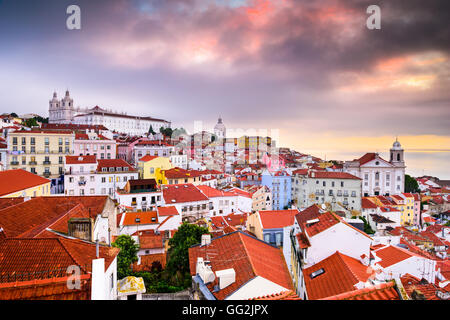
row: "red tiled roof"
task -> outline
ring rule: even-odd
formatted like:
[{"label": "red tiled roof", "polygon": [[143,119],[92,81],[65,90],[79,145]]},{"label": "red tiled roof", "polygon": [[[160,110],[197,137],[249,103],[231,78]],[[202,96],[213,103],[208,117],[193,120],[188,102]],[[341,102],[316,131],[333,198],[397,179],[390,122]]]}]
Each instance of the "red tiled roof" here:
[{"label": "red tiled roof", "polygon": [[421,282],[421,280],[407,273],[400,278],[401,282],[407,293],[410,298],[413,296],[413,292],[415,291],[423,294],[426,300],[440,300],[436,293],[439,289],[433,284],[426,282]]},{"label": "red tiled roof", "polygon": [[163,238],[161,234],[157,234],[152,230],[148,230],[146,231],[141,231],[137,232],[137,236],[139,237],[139,241],[140,249],[150,249],[163,248]]},{"label": "red tiled roof", "polygon": [[166,204],[187,202],[204,201],[208,200],[208,197],[203,194],[197,187],[192,184],[178,184],[174,185],[164,185],[162,189],[163,193],[164,201],[165,199]]},{"label": "red tiled roof", "polygon": [[265,211],[259,211],[259,214],[263,229],[268,229],[283,228],[289,226],[293,226],[294,222],[295,215],[298,214],[298,210],[270,210]]},{"label": "red tiled roof", "polygon": [[357,161],[362,165],[375,159],[376,157],[376,153],[366,153],[366,154],[361,157],[361,158],[353,160],[356,161]]},{"label": "red tiled roof", "polygon": [[300,234],[299,232],[296,236],[300,248],[303,249],[307,248],[311,246],[309,241],[305,234],[302,231]]},{"label": "red tiled roof", "polygon": [[363,209],[376,209],[377,207],[377,205],[373,202],[367,198],[363,197],[361,203]]},{"label": "red tiled roof", "polygon": [[212,187],[205,185],[200,185],[196,187],[204,193],[208,198],[217,197],[235,197],[236,195],[235,193],[231,192],[224,191],[216,189]]},{"label": "red tiled roof", "polygon": [[[92,267],[92,260],[96,258],[96,245],[81,240],[69,239],[62,237],[56,237],[54,238],[31,238],[23,239],[13,238],[0,241],[0,278],[0,282],[6,282],[8,275],[30,273],[35,274],[34,279],[42,278],[48,277],[47,272],[52,270],[56,272],[58,270],[66,275],[67,266],[75,265],[80,266],[83,271],[91,271]],[[100,246],[99,251],[100,258],[105,258],[105,271],[120,252],[119,248]]]},{"label": "red tiled roof", "polygon": [[158,215],[161,216],[170,216],[179,215],[179,213],[175,206],[168,206],[164,207],[157,207]]},{"label": "red tiled roof", "polygon": [[96,164],[97,162],[96,156],[94,155],[85,155],[83,156],[66,156],[66,164],[84,164],[91,163]]},{"label": "red tiled roof", "polygon": [[346,179],[361,180],[360,178],[345,172],[340,172],[322,171],[319,171],[315,172],[309,172],[309,177],[321,179]]},{"label": "red tiled roof", "polygon": [[[158,220],[157,211],[144,211],[140,212],[126,212],[122,223],[123,223],[124,226],[141,225],[152,224],[158,224]],[[154,219],[154,221],[151,220]]]},{"label": "red tiled roof", "polygon": [[211,283],[206,285],[217,299],[222,300],[237,290],[246,283],[257,276],[260,276],[281,286],[287,290],[293,290],[293,284],[281,250],[240,231],[236,231],[225,235],[218,238],[214,238],[208,246],[196,246],[189,248],[189,261],[191,274],[195,276],[196,270],[197,257],[202,257],[206,259],[205,252],[208,253],[208,257],[213,271],[234,268],[236,275],[235,282],[219,291],[213,293],[213,288],[218,282],[217,278]]},{"label": "red tiled roof", "polygon": [[320,300],[401,300],[399,295],[395,288],[395,281],[384,283],[370,287],[347,292],[322,299]]},{"label": "red tiled roof", "polygon": [[306,233],[309,237],[311,237],[339,223],[340,221],[336,216],[329,212],[325,212],[318,217],[319,221],[312,224],[304,224],[304,229]]},{"label": "red tiled roof", "polygon": [[301,298],[294,292],[290,290],[289,291],[285,291],[280,293],[263,296],[249,299],[250,300],[301,300]]},{"label": "red tiled roof", "polygon": [[[345,255],[337,251],[336,253],[308,268],[303,269],[303,273],[308,297],[308,299],[313,300],[321,299],[347,292],[353,291],[356,289],[355,285],[360,282],[366,282],[372,274],[371,268],[362,264],[360,261]],[[311,274],[321,269],[325,272],[311,279]]]},{"label": "red tiled roof", "polygon": [[114,168],[121,167],[119,168],[127,167],[129,172],[135,171],[135,169],[128,163],[125,160],[121,159],[99,159],[98,158],[97,163],[98,161],[97,172],[101,172],[103,168],[108,168],[112,167]]},{"label": "red tiled roof", "polygon": [[69,277],[63,277],[47,279],[24,281],[8,283],[0,283],[0,296],[2,300],[91,300],[91,274],[80,275],[80,288],[68,288],[67,283]]},{"label": "red tiled roof", "polygon": [[5,196],[9,194],[13,193],[30,188],[49,183],[50,179],[46,179],[39,176],[30,172],[28,172],[22,169],[15,169],[13,170],[0,171],[0,196]]},{"label": "red tiled roof", "polygon": [[398,247],[392,246],[388,246],[383,248],[376,250],[375,251],[376,256],[383,260],[376,262],[384,268],[386,268],[393,265],[410,258],[414,256],[419,256],[409,251]]},{"label": "red tiled roof", "polygon": [[90,217],[95,218],[97,214],[101,214],[108,199],[108,196],[96,196],[70,197],[49,196],[51,197],[36,197],[24,202],[23,201],[12,206],[6,207],[0,210],[0,227],[2,227],[6,236],[10,238],[15,237],[34,237],[39,235],[47,228],[62,232],[67,232],[67,222],[69,218]]},{"label": "red tiled roof", "polygon": [[138,160],[141,161],[145,162],[153,160],[159,157],[157,156],[146,155],[144,156],[140,159]]},{"label": "red tiled roof", "polygon": [[167,179],[173,179],[190,178],[199,177],[202,175],[201,174],[193,170],[187,170],[177,167],[174,168],[166,170],[162,170],[162,171]]}]

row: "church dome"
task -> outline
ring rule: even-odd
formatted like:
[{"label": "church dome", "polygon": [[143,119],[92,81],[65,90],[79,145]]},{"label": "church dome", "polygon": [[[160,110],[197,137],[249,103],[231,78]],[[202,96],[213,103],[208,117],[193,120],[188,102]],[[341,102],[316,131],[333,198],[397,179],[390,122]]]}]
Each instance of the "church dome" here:
[{"label": "church dome", "polygon": [[400,150],[402,149],[401,144],[398,142],[397,138],[396,140],[393,144],[393,148],[391,149]]},{"label": "church dome", "polygon": [[225,126],[222,121],[222,118],[219,118],[218,121],[219,122],[215,125],[214,130],[219,131],[223,131],[225,128]]}]

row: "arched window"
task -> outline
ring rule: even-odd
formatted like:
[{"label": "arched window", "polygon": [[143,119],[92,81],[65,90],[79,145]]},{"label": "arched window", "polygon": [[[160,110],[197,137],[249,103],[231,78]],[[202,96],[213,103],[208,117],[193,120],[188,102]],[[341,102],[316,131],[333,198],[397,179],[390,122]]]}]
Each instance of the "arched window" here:
[{"label": "arched window", "polygon": [[398,153],[397,156],[397,161],[400,161],[400,153]]}]

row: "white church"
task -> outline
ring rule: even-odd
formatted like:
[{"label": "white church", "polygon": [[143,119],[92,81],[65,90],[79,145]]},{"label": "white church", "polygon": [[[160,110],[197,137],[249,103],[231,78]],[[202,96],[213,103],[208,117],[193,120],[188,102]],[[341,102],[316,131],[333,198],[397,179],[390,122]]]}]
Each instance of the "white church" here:
[{"label": "white church", "polygon": [[127,133],[131,135],[142,135],[148,133],[151,125],[154,132],[159,132],[160,128],[166,128],[171,126],[170,122],[165,120],[148,117],[133,116],[125,113],[120,113],[109,110],[103,109],[97,106],[90,108],[86,108],[74,107],[73,99],[71,98],[68,89],[63,99],[58,100],[56,91],[54,92],[52,100],[49,101],[49,123],[70,124],[95,125],[103,125],[111,131],[115,131],[121,133]]},{"label": "white church", "polygon": [[363,156],[361,158],[345,162],[343,170],[362,179],[362,192],[363,196],[390,195],[400,194],[404,192],[405,172],[404,150],[396,138],[396,140],[390,150],[390,160],[388,161],[380,157],[378,153],[367,153]]}]

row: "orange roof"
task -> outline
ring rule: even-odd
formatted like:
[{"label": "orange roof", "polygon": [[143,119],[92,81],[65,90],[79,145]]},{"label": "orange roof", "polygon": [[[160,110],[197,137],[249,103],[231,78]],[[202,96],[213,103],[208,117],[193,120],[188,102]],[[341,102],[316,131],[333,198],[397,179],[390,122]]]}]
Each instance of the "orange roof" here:
[{"label": "orange roof", "polygon": [[141,161],[145,162],[150,161],[159,157],[157,156],[146,155],[144,156],[140,159],[138,160]]},{"label": "orange roof", "polygon": [[[370,267],[363,265],[360,261],[343,254],[337,251],[332,255],[316,264],[308,268],[303,269],[303,273],[308,297],[308,299],[313,300],[321,299],[347,292],[353,291],[356,289],[355,285],[360,282],[366,282],[372,274]],[[321,269],[323,269],[323,273],[313,278],[310,276],[315,272]]]},{"label": "orange roof", "polygon": [[263,229],[268,229],[283,228],[289,226],[293,226],[294,222],[295,215],[298,214],[298,210],[269,210],[265,211],[259,211],[259,214]]},{"label": "orange roof", "polygon": [[316,171],[314,172],[309,172],[309,177],[321,179],[347,179],[362,180],[358,177],[345,172],[335,172],[329,171],[331,172],[325,171]]},{"label": "orange roof", "polygon": [[329,212],[325,212],[318,217],[316,218],[320,221],[312,224],[307,224],[305,221],[304,228],[304,229],[306,233],[309,237],[311,237],[319,233],[324,231],[333,226],[339,223],[340,221],[336,216]]},{"label": "orange roof", "polygon": [[296,293],[290,290],[289,291],[285,291],[280,293],[263,296],[249,299],[250,300],[301,300]]},{"label": "orange roof", "polygon": [[123,225],[126,226],[137,225],[154,224],[158,224],[158,218],[157,211],[144,211],[140,212],[126,212],[123,221]]},{"label": "orange roof", "polygon": [[163,195],[164,199],[167,204],[176,203],[188,202],[205,201],[209,198],[203,194],[197,187],[192,184],[176,184],[174,185],[165,185],[162,187]]},{"label": "orange roof", "polygon": [[84,274],[80,276],[80,289],[67,287],[67,281],[71,279],[67,276],[48,279],[24,281],[18,281],[10,283],[0,283],[0,297],[4,300],[91,300],[91,274]]},{"label": "orange roof", "polygon": [[114,170],[118,167],[122,168],[124,167],[128,168],[129,173],[130,172],[135,171],[135,170],[129,163],[122,159],[98,159],[97,162],[98,162],[97,171],[101,172],[103,168],[114,168]]},{"label": "orange roof", "polygon": [[217,238],[212,239],[208,246],[203,246],[197,245],[189,248],[189,261],[191,274],[195,276],[197,258],[202,256],[205,260],[207,254],[213,271],[234,268],[236,274],[236,278],[234,283],[218,291],[214,291],[213,288],[218,282],[217,278],[211,283],[207,284],[208,288],[217,299],[223,300],[237,290],[243,285],[255,277],[260,276],[281,286],[288,290],[294,290],[290,275],[281,249],[279,249],[240,231],[236,231]]},{"label": "orange roof", "polygon": [[347,292],[322,299],[320,300],[400,300],[400,297],[397,292],[395,286],[395,282],[391,282],[383,283],[370,287]]},{"label": "orange roof", "polygon": [[162,170],[162,171],[167,179],[173,179],[190,178],[199,177],[202,175],[196,171],[192,170],[188,170],[177,167],[174,168],[166,170]]},{"label": "orange roof", "polygon": [[363,197],[361,203],[363,209],[376,209],[377,207],[377,205],[369,199],[365,197]]},{"label": "orange roof", "polygon": [[82,164],[93,163],[97,163],[97,160],[95,155],[87,155],[83,156],[66,156],[66,164]]},{"label": "orange roof", "polygon": [[230,192],[219,190],[206,185],[200,185],[196,187],[204,193],[208,198],[217,197],[225,197],[236,196],[237,194]]},{"label": "orange roof", "polygon": [[0,171],[0,196],[5,196],[12,193],[19,192],[19,191],[34,187],[49,183],[51,180],[43,178],[37,175],[22,169],[15,169],[13,170]]},{"label": "orange roof", "polygon": [[179,215],[179,213],[175,206],[168,206],[164,207],[157,207],[158,215],[161,216],[172,216]]},{"label": "orange roof", "polygon": [[144,231],[140,231],[135,233],[134,235],[137,234],[139,238],[139,244],[141,249],[148,249],[163,248],[163,238],[161,234],[157,234],[152,230],[148,230]]},{"label": "orange roof", "polygon": [[419,293],[423,294],[426,300],[441,300],[436,294],[437,291],[445,291],[437,287],[433,284],[426,281],[422,281],[415,277],[410,274],[406,273],[400,278],[401,282],[407,293],[410,298],[413,296],[413,292],[415,291]]},{"label": "orange roof", "polygon": [[[31,238],[23,239],[13,238],[0,240],[0,278],[0,282],[4,282],[8,275],[31,273],[35,274],[31,279],[40,279],[48,277],[47,272],[51,270],[58,270],[61,274],[55,273],[50,277],[67,275],[66,271],[68,266],[75,265],[80,266],[83,271],[91,271],[92,267],[92,260],[96,258],[96,247],[95,243],[89,243],[85,241],[74,239],[70,239],[58,236],[54,238]],[[99,252],[100,258],[105,258],[105,271],[116,257],[120,250],[119,248],[109,247],[100,245]]]},{"label": "orange roof", "polygon": [[383,260],[376,262],[384,268],[391,266],[405,260],[414,256],[420,256],[402,248],[389,245],[383,248],[374,251],[377,257]]},{"label": "orange roof", "polygon": [[15,237],[34,237],[38,236],[48,228],[61,232],[67,233],[67,223],[69,218],[81,218],[90,216],[93,218],[102,212],[108,198],[107,196],[97,196],[69,197],[49,196],[51,197],[37,197],[27,201],[18,203],[14,203],[14,205],[6,207],[0,210],[0,226],[3,230],[6,236],[10,238]]}]

